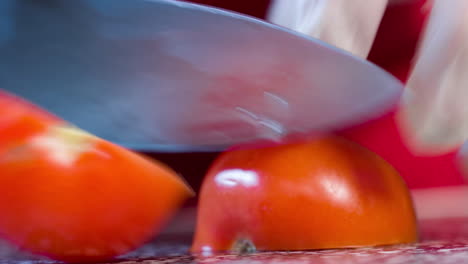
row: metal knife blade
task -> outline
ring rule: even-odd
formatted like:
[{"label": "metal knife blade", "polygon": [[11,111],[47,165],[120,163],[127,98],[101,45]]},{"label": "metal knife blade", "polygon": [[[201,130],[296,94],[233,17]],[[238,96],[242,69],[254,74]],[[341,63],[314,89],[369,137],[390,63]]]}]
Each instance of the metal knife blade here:
[{"label": "metal knife blade", "polygon": [[376,117],[388,110],[399,98],[402,88],[401,83],[378,67],[318,40],[250,17],[209,7],[176,1],[160,0],[44,0],[40,1],[20,0],[5,0],[1,2],[0,45],[0,87],[24,97],[84,129],[113,142],[136,149],[150,151],[197,151],[218,149],[259,139],[281,140],[289,136],[308,136],[341,128]]}]

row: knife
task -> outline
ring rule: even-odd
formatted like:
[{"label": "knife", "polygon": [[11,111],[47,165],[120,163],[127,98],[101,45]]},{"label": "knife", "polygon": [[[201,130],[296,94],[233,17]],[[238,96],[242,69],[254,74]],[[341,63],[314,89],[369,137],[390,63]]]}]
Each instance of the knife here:
[{"label": "knife", "polygon": [[262,140],[282,141],[291,137],[298,138],[318,135],[375,118],[385,113],[397,102],[402,90],[402,83],[375,65],[321,41],[254,18],[210,7],[183,2],[163,0],[44,0],[40,1],[20,0],[3,0],[0,4],[0,80],[0,87],[25,98],[39,105],[78,126],[108,140],[136,150],[167,152],[222,150],[233,145]]}]

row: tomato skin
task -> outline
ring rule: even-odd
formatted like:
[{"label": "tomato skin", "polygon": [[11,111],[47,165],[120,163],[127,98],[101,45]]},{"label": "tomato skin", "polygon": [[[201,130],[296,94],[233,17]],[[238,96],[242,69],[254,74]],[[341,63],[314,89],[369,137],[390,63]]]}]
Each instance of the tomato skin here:
[{"label": "tomato skin", "polygon": [[21,101],[8,100],[0,94],[0,101],[9,102],[10,109],[19,108],[23,118],[10,119],[9,125],[3,127],[20,129],[16,138],[13,133],[8,133],[8,141],[3,135],[1,127],[0,156],[0,236],[25,250],[59,260],[74,262],[104,261],[133,250],[157,233],[186,198],[192,195],[190,188],[168,167],[67,125],[62,121],[42,115],[28,104]]},{"label": "tomato skin", "polygon": [[259,250],[297,250],[367,246],[413,242],[417,240],[417,228],[414,210],[408,190],[404,182],[395,170],[387,163],[376,155],[352,142],[336,137],[328,137],[316,141],[259,149],[237,150],[222,154],[209,171],[201,188],[195,237],[192,247],[192,252],[213,251],[230,251],[239,239],[248,240]]}]

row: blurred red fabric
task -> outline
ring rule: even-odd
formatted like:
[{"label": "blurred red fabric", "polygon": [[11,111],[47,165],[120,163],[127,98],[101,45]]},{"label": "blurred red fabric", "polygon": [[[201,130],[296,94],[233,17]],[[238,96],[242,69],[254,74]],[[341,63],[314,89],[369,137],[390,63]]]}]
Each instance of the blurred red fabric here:
[{"label": "blurred red fabric", "polygon": [[[395,122],[394,111],[383,117],[354,127],[341,132],[342,135],[363,145],[380,155],[394,166],[401,174],[407,182],[410,188],[420,188],[464,184],[464,179],[457,164],[456,153],[433,157],[419,157],[412,154],[407,148],[403,142]],[[387,8],[380,26],[376,39],[369,56],[369,60],[391,73],[401,80],[405,82],[415,52],[416,46],[429,11],[426,0],[409,0],[405,1],[397,1]],[[265,0],[250,1],[244,0],[194,0],[193,2],[217,7],[230,10],[264,19],[271,1]]]}]

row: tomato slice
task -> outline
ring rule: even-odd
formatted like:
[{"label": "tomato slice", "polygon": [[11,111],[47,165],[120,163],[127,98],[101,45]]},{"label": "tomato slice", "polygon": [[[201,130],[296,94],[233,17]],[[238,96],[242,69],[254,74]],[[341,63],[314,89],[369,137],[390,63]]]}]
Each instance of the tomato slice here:
[{"label": "tomato slice", "polygon": [[412,201],[406,185],[395,169],[377,155],[354,143],[338,137],[330,136],[315,141],[257,149],[242,149],[224,153],[215,162],[208,172],[201,189],[195,238],[192,247],[193,252],[212,252],[221,251],[248,252],[253,249],[262,250],[296,250],[372,246],[413,242],[417,240],[417,225]]},{"label": "tomato slice", "polygon": [[0,236],[26,250],[60,260],[78,262],[107,260],[135,249],[156,234],[185,199],[192,195],[192,191],[177,174],[161,163],[151,160],[80,130],[22,100],[4,93],[0,94]]}]

